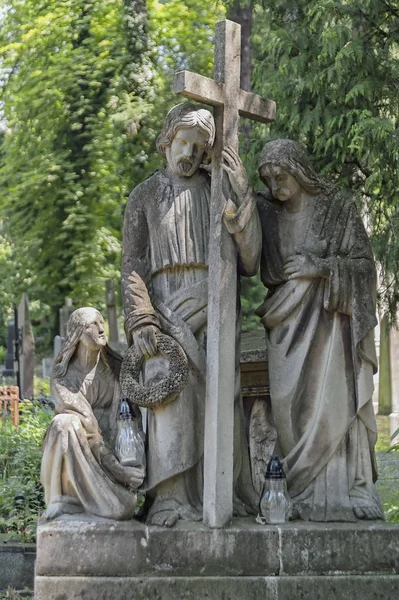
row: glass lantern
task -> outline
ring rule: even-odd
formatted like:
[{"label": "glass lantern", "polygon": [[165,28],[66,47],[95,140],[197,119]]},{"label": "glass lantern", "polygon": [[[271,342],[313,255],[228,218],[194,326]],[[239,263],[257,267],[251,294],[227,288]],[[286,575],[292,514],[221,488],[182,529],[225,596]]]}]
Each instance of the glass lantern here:
[{"label": "glass lantern", "polygon": [[268,524],[275,524],[287,522],[290,516],[292,504],[287,491],[287,486],[286,477],[280,461],[278,457],[274,456],[269,461],[266,472],[264,488],[260,503],[260,511],[261,515]]},{"label": "glass lantern", "polygon": [[144,443],[139,431],[138,426],[137,419],[133,419],[131,411],[128,402],[122,398],[121,400],[118,425],[118,431],[116,440],[115,449],[117,455],[120,463],[124,466],[129,466],[145,468],[146,464],[146,459]]}]

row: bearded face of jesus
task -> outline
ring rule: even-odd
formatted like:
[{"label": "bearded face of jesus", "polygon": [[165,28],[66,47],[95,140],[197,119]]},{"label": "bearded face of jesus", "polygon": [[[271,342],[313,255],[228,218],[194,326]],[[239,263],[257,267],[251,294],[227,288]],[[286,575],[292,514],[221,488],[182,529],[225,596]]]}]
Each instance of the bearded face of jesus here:
[{"label": "bearded face of jesus", "polygon": [[184,127],[178,128],[170,146],[165,149],[168,166],[172,173],[181,177],[190,177],[197,172],[206,152],[206,145],[208,141],[208,135],[198,127]]}]

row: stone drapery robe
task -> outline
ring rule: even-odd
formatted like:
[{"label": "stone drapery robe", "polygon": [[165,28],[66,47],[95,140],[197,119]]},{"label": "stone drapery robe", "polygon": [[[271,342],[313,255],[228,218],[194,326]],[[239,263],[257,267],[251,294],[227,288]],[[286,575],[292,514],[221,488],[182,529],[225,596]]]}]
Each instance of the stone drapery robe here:
[{"label": "stone drapery robe", "polygon": [[60,504],[66,506],[65,512],[85,512],[101,517],[119,520],[132,519],[135,511],[137,495],[113,479],[101,466],[101,458],[113,450],[115,438],[120,395],[119,384],[109,366],[100,361],[94,373],[84,376],[78,365],[71,362],[64,377],[52,381],[52,396],[55,406],[56,415],[47,430],[43,444],[43,454],[41,472],[41,481],[45,490],[45,498],[48,509]]},{"label": "stone drapery robe", "polygon": [[[189,381],[177,400],[167,406],[148,411],[147,436],[147,470],[146,489],[151,490],[159,484],[191,469],[196,469],[197,489],[195,502],[192,493],[188,501],[200,511],[204,436],[206,326],[207,322],[210,177],[201,172],[189,178],[172,177],[165,171],[156,173],[137,187],[131,194],[125,214],[122,273],[122,288],[128,337],[141,326],[153,324],[176,339],[184,349],[189,360]],[[238,210],[228,218],[228,228],[237,243],[240,272],[249,275],[255,274],[259,262],[261,233],[255,198],[248,196]],[[253,504],[254,497],[250,476],[242,408],[239,398],[239,378],[236,387],[235,418],[235,480],[236,492],[242,500]],[[152,301],[150,306],[140,294],[134,281],[137,273],[145,283]],[[238,337],[236,350],[238,354]]]},{"label": "stone drapery robe", "polygon": [[[274,203],[259,195],[258,205],[263,231],[263,245],[261,263],[261,279],[270,292],[258,311],[266,330],[267,337],[272,408],[287,477],[288,488],[296,511],[302,519],[320,521],[355,521],[353,507],[371,507],[376,515],[382,517],[381,507],[373,482],[375,478],[374,449],[376,438],[376,424],[372,406],[373,376],[376,366],[373,330],[376,324],[375,310],[376,278],[372,252],[363,224],[352,201],[336,190],[331,190],[328,196],[320,194],[304,209],[297,213],[288,213],[281,203]],[[284,260],[296,253],[311,255],[328,260],[330,273],[328,278],[286,280],[283,269]]]}]

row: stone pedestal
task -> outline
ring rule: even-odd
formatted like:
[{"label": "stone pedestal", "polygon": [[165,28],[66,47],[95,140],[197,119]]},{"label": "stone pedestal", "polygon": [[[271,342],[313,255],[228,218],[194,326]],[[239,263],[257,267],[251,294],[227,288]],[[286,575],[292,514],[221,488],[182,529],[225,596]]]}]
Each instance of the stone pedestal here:
[{"label": "stone pedestal", "polygon": [[297,522],[280,526],[260,526],[251,519],[237,519],[226,529],[209,529],[201,524],[180,522],[172,529],[149,527],[137,522],[116,522],[86,517],[70,517],[39,525],[35,586],[35,600],[184,600],[301,600],[392,600],[399,597],[399,528],[381,522],[348,524],[322,524]]},{"label": "stone pedestal", "polygon": [[392,411],[390,415],[390,432],[392,443],[399,443],[399,434],[394,435],[399,429],[399,370],[397,367],[397,362],[399,358],[399,330],[392,328],[390,334],[390,351],[392,370]]}]

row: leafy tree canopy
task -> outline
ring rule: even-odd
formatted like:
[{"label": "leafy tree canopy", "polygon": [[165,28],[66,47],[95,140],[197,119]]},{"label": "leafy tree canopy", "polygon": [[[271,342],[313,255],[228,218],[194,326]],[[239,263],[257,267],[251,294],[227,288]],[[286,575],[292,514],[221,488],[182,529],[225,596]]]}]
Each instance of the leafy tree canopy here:
[{"label": "leafy tree canopy", "polygon": [[140,2],[63,0],[9,0],[0,36],[0,53],[3,74],[0,90],[7,130],[4,140],[0,179],[3,246],[10,256],[12,266],[3,282],[15,297],[28,288],[31,297],[46,303],[56,313],[66,296],[71,296],[77,304],[101,303],[104,295],[104,279],[117,274],[119,270],[121,203],[126,184],[119,175],[124,138],[128,135],[115,118],[122,102],[130,95],[143,98],[150,82],[147,76],[146,33],[143,23],[143,7]]}]

